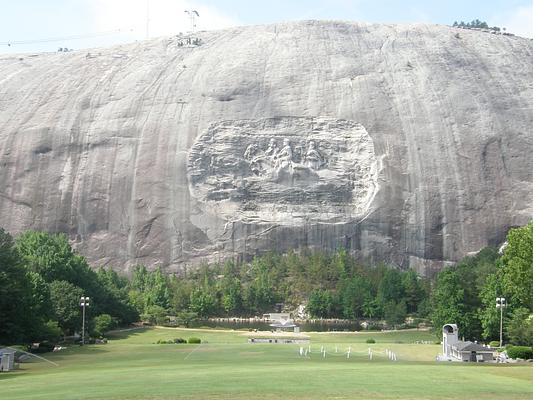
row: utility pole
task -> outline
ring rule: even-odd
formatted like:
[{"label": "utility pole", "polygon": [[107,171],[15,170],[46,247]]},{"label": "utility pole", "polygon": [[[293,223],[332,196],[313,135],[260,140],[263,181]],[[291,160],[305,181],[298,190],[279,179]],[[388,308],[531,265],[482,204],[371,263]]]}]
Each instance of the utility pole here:
[{"label": "utility pole", "polygon": [[496,299],[496,308],[500,308],[500,349],[503,345],[503,308],[507,306],[505,297],[499,297],[497,298]]},{"label": "utility pole", "polygon": [[86,344],[85,343],[85,323],[86,307],[89,307],[89,302],[90,298],[88,297],[84,297],[82,296],[80,300],[80,305],[82,308],[82,345]]}]

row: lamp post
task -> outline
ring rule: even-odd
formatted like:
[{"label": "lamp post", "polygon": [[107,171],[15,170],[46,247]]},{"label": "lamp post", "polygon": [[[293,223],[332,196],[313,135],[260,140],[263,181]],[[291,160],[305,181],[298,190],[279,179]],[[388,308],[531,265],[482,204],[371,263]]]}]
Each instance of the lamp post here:
[{"label": "lamp post", "polygon": [[505,297],[499,297],[497,298],[496,299],[496,308],[500,308],[500,349],[503,345],[503,308],[507,306]]},{"label": "lamp post", "polygon": [[85,321],[86,307],[89,307],[89,302],[90,298],[82,296],[80,300],[80,305],[82,308],[82,346],[85,342]]}]

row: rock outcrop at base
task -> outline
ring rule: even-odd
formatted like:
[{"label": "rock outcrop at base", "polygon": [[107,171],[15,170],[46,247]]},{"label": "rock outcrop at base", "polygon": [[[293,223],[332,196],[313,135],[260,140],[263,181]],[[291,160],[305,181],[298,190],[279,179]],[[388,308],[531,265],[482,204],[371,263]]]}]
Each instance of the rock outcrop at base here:
[{"label": "rock outcrop at base", "polygon": [[429,25],[373,25],[356,23],[308,21],[198,33],[197,38],[174,37],[82,52],[0,56],[0,225],[15,234],[28,228],[67,233],[79,251],[95,265],[107,265],[126,270],[134,264],[161,265],[173,272],[206,261],[249,257],[267,250],[283,251],[305,247],[328,250],[345,247],[363,261],[388,263],[428,273],[483,247],[501,243],[510,227],[527,223],[533,215],[533,40]]}]

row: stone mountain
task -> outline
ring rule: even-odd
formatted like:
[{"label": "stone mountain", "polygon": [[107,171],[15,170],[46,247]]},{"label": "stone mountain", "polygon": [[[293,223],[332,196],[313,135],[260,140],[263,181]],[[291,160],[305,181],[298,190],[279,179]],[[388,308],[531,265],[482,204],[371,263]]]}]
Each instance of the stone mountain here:
[{"label": "stone mountain", "polygon": [[348,248],[358,258],[371,262],[382,261],[428,273],[485,246],[502,242],[509,227],[527,223],[533,215],[533,40],[433,25],[374,25],[358,23],[305,21],[198,33],[193,39],[177,36],[102,49],[54,54],[2,55],[0,59],[0,226],[14,233],[29,229],[68,233],[76,248],[94,264],[126,269],[135,264],[162,265],[172,272],[201,262],[251,256],[267,250]]}]

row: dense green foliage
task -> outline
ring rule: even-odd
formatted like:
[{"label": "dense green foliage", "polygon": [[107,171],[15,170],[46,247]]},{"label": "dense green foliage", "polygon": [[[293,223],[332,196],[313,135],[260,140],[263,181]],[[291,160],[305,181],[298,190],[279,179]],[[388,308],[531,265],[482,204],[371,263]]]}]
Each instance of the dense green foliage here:
[{"label": "dense green foliage", "polygon": [[507,325],[507,333],[511,342],[529,346],[533,346],[533,312],[525,308],[521,307],[514,310]]},{"label": "dense green foliage", "polygon": [[432,311],[431,316],[438,335],[442,324],[453,321],[459,325],[461,334],[470,339],[479,339],[494,340],[499,338],[500,310],[496,308],[496,297],[505,297],[508,305],[503,309],[506,339],[515,345],[533,345],[533,339],[533,261],[533,221],[526,226],[510,230],[507,237],[507,245],[501,257],[494,249],[486,248],[473,257],[467,257],[454,267],[445,269],[438,274],[432,294]]},{"label": "dense green foliage", "polygon": [[91,297],[91,307],[87,310],[89,331],[99,337],[115,326],[140,320],[153,324],[167,324],[171,315],[179,325],[188,326],[196,319],[218,316],[238,317],[255,316],[274,311],[278,302],[291,311],[304,304],[309,317],[384,320],[391,327],[403,326],[408,316],[423,318],[430,316],[438,336],[443,323],[457,323],[464,338],[494,340],[499,338],[500,312],[495,306],[496,297],[506,297],[509,305],[503,310],[506,339],[517,346],[533,344],[533,253],[533,222],[525,227],[511,230],[508,236],[508,245],[501,257],[495,249],[488,248],[440,272],[433,281],[420,277],[413,271],[402,271],[382,265],[370,267],[360,265],[342,249],[332,254],[306,252],[257,256],[250,262],[227,262],[223,264],[206,265],[179,275],[167,275],[161,269],[149,270],[143,266],[135,267],[129,280],[110,269],[92,270],[84,258],[73,251],[64,235],[52,235],[40,232],[26,232],[14,240],[0,229],[0,316],[3,323],[0,327],[0,342],[8,344],[57,338],[59,329],[64,336],[80,330],[81,322],[79,299],[82,295]]},{"label": "dense green foliage", "polygon": [[307,304],[307,311],[312,318],[345,318],[349,319],[368,318],[386,319],[391,326],[402,325],[408,314],[425,316],[430,283],[412,271],[402,271],[382,266],[371,268],[359,265],[341,249],[332,255],[316,253],[290,253],[286,255],[269,254],[254,258],[251,263],[236,263],[229,261],[222,265],[205,266],[181,276],[166,276],[160,270],[150,271],[141,266],[134,269],[129,296],[144,320],[153,323],[168,313],[175,315],[187,325],[196,317],[203,318],[214,316],[254,316],[273,311],[277,303],[282,303],[289,309],[294,310],[299,304]]},{"label": "dense green foliage", "polygon": [[111,315],[107,314],[102,314],[95,317],[93,321],[94,326],[93,327],[92,333],[97,336],[103,336],[107,332],[111,330],[115,327],[115,321]]},{"label": "dense green foliage", "polygon": [[[445,269],[438,274],[432,296],[432,308],[431,317],[438,335],[440,335],[440,327],[447,323],[453,322],[458,324],[461,334],[470,339],[477,339],[482,337],[483,327],[482,319],[484,310],[490,306],[490,315],[497,311],[493,305],[497,296],[482,296],[488,284],[493,282],[492,278],[488,278],[497,271],[496,263],[499,257],[496,249],[486,248],[473,257],[467,257],[455,266]],[[496,331],[488,328],[486,338],[495,338]],[[499,327],[499,318],[498,324],[490,327],[495,328]],[[482,303],[485,298],[487,304]]]},{"label": "dense green foliage", "polygon": [[81,329],[80,296],[91,296],[91,305],[87,310],[87,321],[89,326],[94,325],[93,318],[97,316],[98,328],[103,328],[98,318],[99,314],[108,314],[119,323],[127,324],[138,320],[138,315],[134,307],[129,304],[128,293],[129,282],[112,271],[100,270],[96,272],[90,268],[85,259],[73,251],[65,235],[55,235],[31,231],[23,233],[14,242],[10,235],[0,229],[0,322],[0,343],[7,344],[34,342],[45,340],[56,340],[61,335],[69,335]]},{"label": "dense green foliage", "polygon": [[54,280],[49,284],[50,294],[50,305],[52,309],[53,315],[58,324],[64,332],[74,332],[82,323],[82,319],[79,310],[79,305],[80,299],[85,292],[80,288],[67,281]]},{"label": "dense green foliage", "polygon": [[516,359],[518,358],[527,360],[528,359],[533,359],[533,350],[531,347],[525,346],[512,346],[507,349],[507,353],[510,358]]},{"label": "dense green foliage", "polygon": [[507,298],[508,304],[506,314],[511,318],[506,321],[507,333],[511,343],[518,345],[533,345],[533,296],[531,288],[533,287],[533,221],[526,226],[510,230],[507,236],[507,246],[500,261],[501,267],[496,275],[502,295]]},{"label": "dense green foliage", "polygon": [[503,290],[510,296],[510,301],[515,304],[525,307],[530,310],[533,310],[533,292],[532,288],[533,276],[533,222],[524,227],[510,230],[507,237],[508,244],[502,257],[502,264],[504,267],[502,275]]},{"label": "dense green foliage", "polygon": [[28,332],[32,330],[31,324],[30,311],[32,304],[31,298],[32,288],[32,283],[24,268],[20,263],[14,247],[13,239],[4,230],[0,229],[0,338],[0,343],[8,343],[8,341],[19,342],[24,339]]}]

